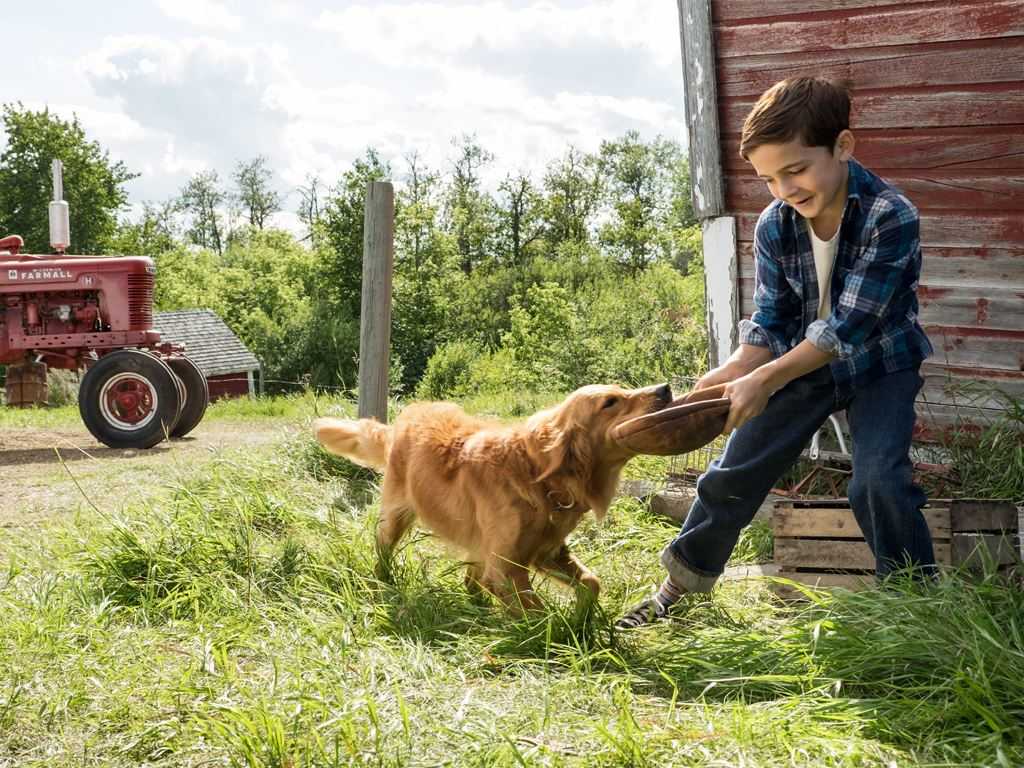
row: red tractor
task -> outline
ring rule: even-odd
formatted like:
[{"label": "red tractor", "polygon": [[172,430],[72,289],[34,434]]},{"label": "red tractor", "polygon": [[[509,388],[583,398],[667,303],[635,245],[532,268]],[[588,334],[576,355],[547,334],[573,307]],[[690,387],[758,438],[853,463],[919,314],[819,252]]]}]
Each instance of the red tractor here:
[{"label": "red tractor", "polygon": [[153,328],[154,261],[144,256],[107,257],[65,255],[69,240],[68,204],[63,199],[60,161],[53,161],[54,200],[50,205],[50,239],[55,255],[21,254],[22,238],[14,234],[0,239],[0,363],[10,366],[7,372],[40,371],[45,383],[46,366],[74,370],[86,369],[79,388],[79,409],[85,425],[100,442],[115,448],[151,448],[166,437],[182,437],[201,421],[209,400],[206,378],[180,345],[161,343],[160,333]]}]

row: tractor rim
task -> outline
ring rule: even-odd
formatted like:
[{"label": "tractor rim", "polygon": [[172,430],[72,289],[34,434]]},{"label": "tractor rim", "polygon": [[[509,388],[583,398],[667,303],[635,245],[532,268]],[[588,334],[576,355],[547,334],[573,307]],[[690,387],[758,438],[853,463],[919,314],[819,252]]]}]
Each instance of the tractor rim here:
[{"label": "tractor rim", "polygon": [[119,373],[108,380],[103,386],[99,395],[100,410],[105,420],[111,425],[123,430],[130,431],[142,429],[153,420],[158,410],[159,400],[155,389],[148,380],[134,373]]}]

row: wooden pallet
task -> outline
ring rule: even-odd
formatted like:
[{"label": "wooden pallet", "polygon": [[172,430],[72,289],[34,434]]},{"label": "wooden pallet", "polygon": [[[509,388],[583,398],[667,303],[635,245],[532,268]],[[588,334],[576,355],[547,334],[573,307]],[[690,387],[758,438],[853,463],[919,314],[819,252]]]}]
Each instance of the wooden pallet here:
[{"label": "wooden pallet", "polygon": [[[774,560],[780,578],[814,586],[861,589],[874,583],[875,560],[863,536],[846,499],[829,500],[778,501],[773,510]],[[936,561],[940,565],[981,569],[987,554],[992,561],[1004,568],[1020,561],[1020,547],[1017,510],[1011,502],[979,500],[934,500],[922,510],[932,535]],[[799,597],[799,590],[789,585],[776,584],[774,590],[784,597]]]}]

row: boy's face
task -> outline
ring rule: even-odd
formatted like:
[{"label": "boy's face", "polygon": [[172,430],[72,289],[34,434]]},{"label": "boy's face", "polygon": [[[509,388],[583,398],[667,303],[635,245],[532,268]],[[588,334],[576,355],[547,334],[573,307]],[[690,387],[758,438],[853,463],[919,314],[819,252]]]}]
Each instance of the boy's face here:
[{"label": "boy's face", "polygon": [[834,148],[808,146],[799,138],[780,144],[763,144],[748,152],[748,159],[760,178],[767,183],[770,192],[774,197],[792,205],[804,218],[812,221],[820,217],[841,214],[845,200],[847,173],[847,161],[852,157],[853,135],[848,129],[840,134]]}]

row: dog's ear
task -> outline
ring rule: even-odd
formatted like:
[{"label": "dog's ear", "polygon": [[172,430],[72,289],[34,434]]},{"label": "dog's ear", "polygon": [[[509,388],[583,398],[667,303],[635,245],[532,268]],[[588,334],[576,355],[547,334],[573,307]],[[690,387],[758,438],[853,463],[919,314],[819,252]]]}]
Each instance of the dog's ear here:
[{"label": "dog's ear", "polygon": [[607,467],[598,459],[592,433],[578,426],[561,432],[550,444],[550,448],[542,454],[547,462],[537,481],[547,481],[553,493],[571,500],[582,502],[592,510],[599,521],[606,516],[617,484],[620,467]]},{"label": "dog's ear", "polygon": [[557,474],[569,479],[576,479],[583,488],[588,487],[593,460],[592,438],[585,429],[576,424],[570,422],[563,424],[556,424],[547,425],[547,429],[542,428],[540,437],[541,451],[540,463],[542,470],[536,480],[541,481],[548,479]]}]

